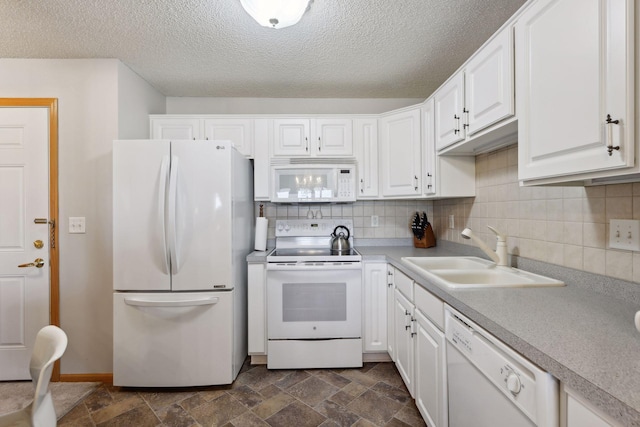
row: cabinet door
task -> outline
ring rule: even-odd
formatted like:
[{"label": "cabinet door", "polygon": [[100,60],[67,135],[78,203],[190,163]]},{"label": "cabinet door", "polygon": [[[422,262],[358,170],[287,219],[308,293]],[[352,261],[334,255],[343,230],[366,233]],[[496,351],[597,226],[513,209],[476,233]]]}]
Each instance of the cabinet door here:
[{"label": "cabinet door", "polygon": [[395,350],[396,358],[396,366],[406,386],[412,397],[414,396],[414,362],[413,327],[413,304],[396,289],[395,294],[394,314],[395,320],[395,332],[396,346]]},{"label": "cabinet door", "polygon": [[275,156],[311,156],[310,135],[310,119],[273,119],[273,149],[272,154]]},{"label": "cabinet door", "polygon": [[383,352],[387,351],[387,263],[365,263],[364,266],[363,300],[364,326],[364,352]]},{"label": "cabinet door", "polygon": [[354,147],[357,160],[358,180],[358,199],[376,198],[379,196],[378,173],[378,142],[377,129],[378,123],[377,119],[356,119],[353,124],[354,126]]},{"label": "cabinet door", "polygon": [[465,108],[463,119],[467,137],[514,114],[514,67],[512,27],[507,27],[488,44],[484,47],[470,60],[465,68]]},{"label": "cabinet door", "polygon": [[387,306],[387,350],[391,359],[395,362],[396,358],[395,345],[395,295],[394,276],[395,268],[389,265],[387,272],[387,296],[386,300]]},{"label": "cabinet door", "polygon": [[231,140],[238,151],[248,157],[253,157],[253,120],[249,119],[240,119],[204,119],[204,130],[205,138],[211,140]]},{"label": "cabinet door", "polygon": [[199,119],[184,117],[186,118],[153,118],[150,120],[151,128],[151,139],[180,140],[190,140],[203,139],[203,135],[201,127],[202,121]]},{"label": "cabinet door", "polygon": [[313,134],[313,143],[315,151],[315,155],[322,157],[331,156],[353,156],[353,140],[352,119],[316,119],[313,122],[315,128]]},{"label": "cabinet door", "polygon": [[425,195],[436,195],[436,159],[435,138],[434,115],[434,99],[430,98],[422,105],[422,132],[423,154],[423,172],[424,176],[423,185],[423,191]]},{"label": "cabinet door", "polygon": [[382,179],[382,196],[421,196],[421,146],[420,123],[421,118],[420,107],[408,111],[380,118],[380,156]]},{"label": "cabinet door", "polygon": [[446,371],[445,335],[418,310],[415,310],[416,325],[415,350],[415,403],[423,417],[429,426],[435,427],[448,426],[447,376]]},{"label": "cabinet door", "polygon": [[462,118],[464,102],[464,74],[460,72],[454,76],[434,94],[435,122],[435,139],[436,149],[440,150],[464,139],[465,137],[462,125]]},{"label": "cabinet door", "polygon": [[[634,165],[632,106],[633,108],[633,41],[632,0],[621,1],[589,0],[541,0],[532,4],[516,22],[516,59],[518,128],[519,178],[523,180],[619,169]],[[608,115],[619,124],[606,124]],[[620,146],[609,154],[607,145]]]},{"label": "cabinet door", "polygon": [[561,410],[565,413],[560,417],[565,419],[560,424],[565,427],[618,427],[622,425],[595,407],[575,392],[563,385],[563,392],[561,404]]},{"label": "cabinet door", "polygon": [[270,200],[270,189],[269,148],[272,135],[271,120],[259,118],[254,120],[254,158],[253,162],[254,170],[254,200]]},{"label": "cabinet door", "polygon": [[266,328],[267,321],[266,316],[266,275],[264,263],[256,263],[254,264],[248,264],[248,286],[247,290],[248,322],[248,353],[252,355],[261,355],[266,354],[266,339],[267,341]]}]

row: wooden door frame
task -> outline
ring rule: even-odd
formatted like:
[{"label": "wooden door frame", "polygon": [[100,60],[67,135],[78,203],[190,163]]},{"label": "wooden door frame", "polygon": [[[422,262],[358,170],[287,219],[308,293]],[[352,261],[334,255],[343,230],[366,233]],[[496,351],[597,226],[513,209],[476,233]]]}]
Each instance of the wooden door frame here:
[{"label": "wooden door frame", "polygon": [[[49,121],[48,125],[49,135],[48,147],[49,167],[49,221],[53,221],[54,238],[55,246],[49,247],[50,267],[50,324],[60,326],[60,316],[59,309],[60,305],[59,292],[59,234],[60,224],[58,220],[58,98],[0,98],[0,107],[44,107],[49,109]],[[58,360],[54,366],[51,381],[60,381],[60,363]]]}]

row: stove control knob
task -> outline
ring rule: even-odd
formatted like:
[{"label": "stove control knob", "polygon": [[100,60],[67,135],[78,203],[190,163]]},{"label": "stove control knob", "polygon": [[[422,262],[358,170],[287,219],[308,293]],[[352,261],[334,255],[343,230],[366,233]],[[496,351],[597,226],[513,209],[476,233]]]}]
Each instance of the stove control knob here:
[{"label": "stove control knob", "polygon": [[507,389],[515,396],[521,391],[521,387],[522,387],[520,379],[517,374],[516,374],[512,372],[508,375],[506,380],[507,384]]},{"label": "stove control knob", "polygon": [[284,225],[281,223],[279,223],[278,226],[278,231],[282,231],[284,229]]},{"label": "stove control knob", "polygon": [[291,228],[289,224],[286,224],[284,228],[285,228],[285,231],[289,232]]}]

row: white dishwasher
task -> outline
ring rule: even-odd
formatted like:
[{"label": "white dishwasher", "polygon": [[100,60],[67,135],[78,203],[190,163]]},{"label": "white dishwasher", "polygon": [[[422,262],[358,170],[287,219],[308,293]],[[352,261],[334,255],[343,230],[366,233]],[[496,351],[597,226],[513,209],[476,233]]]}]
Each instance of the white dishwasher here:
[{"label": "white dishwasher", "polygon": [[449,404],[449,427],[490,427],[501,426],[518,427],[522,426],[551,427],[559,427],[559,387],[556,379],[527,360],[451,307],[445,305],[445,331],[447,342],[448,398]]}]

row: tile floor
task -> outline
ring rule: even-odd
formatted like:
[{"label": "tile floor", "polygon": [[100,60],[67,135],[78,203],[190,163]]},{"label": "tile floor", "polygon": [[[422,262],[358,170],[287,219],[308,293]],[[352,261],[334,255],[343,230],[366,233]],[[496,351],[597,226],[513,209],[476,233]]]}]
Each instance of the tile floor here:
[{"label": "tile floor", "polygon": [[266,366],[245,364],[233,385],[178,389],[132,389],[104,385],[86,398],[60,420],[58,425],[62,427],[83,426],[169,426],[173,427],[210,426],[240,427],[251,426],[295,427],[318,426],[353,426],[357,427],[380,426],[426,426],[393,363],[367,363],[361,369],[266,370]]}]

